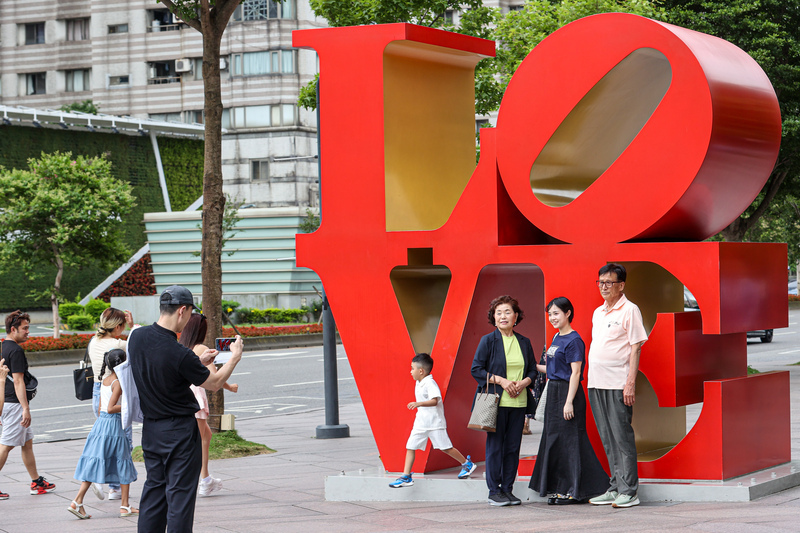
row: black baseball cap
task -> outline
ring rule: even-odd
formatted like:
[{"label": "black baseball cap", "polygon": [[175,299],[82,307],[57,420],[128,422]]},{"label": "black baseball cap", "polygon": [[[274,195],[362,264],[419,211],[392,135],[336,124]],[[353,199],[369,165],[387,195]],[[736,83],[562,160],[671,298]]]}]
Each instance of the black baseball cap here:
[{"label": "black baseball cap", "polygon": [[173,285],[166,288],[160,295],[160,305],[185,305],[200,311],[200,309],[194,303],[192,294],[189,290],[182,286],[177,285]]}]

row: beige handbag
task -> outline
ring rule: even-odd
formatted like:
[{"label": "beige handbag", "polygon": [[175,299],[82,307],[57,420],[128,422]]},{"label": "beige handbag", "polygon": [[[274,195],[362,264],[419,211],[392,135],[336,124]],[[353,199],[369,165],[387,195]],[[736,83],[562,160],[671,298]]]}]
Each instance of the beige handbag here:
[{"label": "beige handbag", "polygon": [[500,396],[496,393],[496,384],[493,384],[495,388],[495,392],[488,392],[490,374],[487,371],[487,379],[486,392],[479,392],[476,397],[467,428],[489,432],[496,432],[497,416]]}]

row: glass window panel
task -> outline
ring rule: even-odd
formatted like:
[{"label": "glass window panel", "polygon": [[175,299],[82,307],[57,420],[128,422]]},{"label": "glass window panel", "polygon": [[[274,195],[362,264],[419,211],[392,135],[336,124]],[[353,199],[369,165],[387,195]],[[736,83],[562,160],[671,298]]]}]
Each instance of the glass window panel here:
[{"label": "glass window panel", "polygon": [[270,125],[270,106],[248,106],[246,109],[246,127],[250,128],[259,127],[265,127]]},{"label": "glass window panel", "polygon": [[269,15],[268,15],[270,19],[274,19],[279,17],[279,7],[278,3],[274,0],[269,0],[268,6],[269,8]]},{"label": "glass window panel", "polygon": [[291,104],[281,104],[282,114],[282,125],[291,125],[295,123],[295,105]]},{"label": "glass window panel", "polygon": [[245,107],[237,107],[233,109],[233,127],[240,128],[245,127]]},{"label": "glass window panel", "polygon": [[244,75],[253,75],[266,74],[270,72],[269,56],[269,52],[254,52],[252,53],[247,53],[243,54],[243,66],[242,70]]},{"label": "glass window panel", "polygon": [[282,73],[294,73],[294,55],[293,51],[287,51],[285,50],[281,52],[282,66]]},{"label": "glass window panel", "polygon": [[294,19],[294,10],[295,12],[294,6],[295,0],[284,0],[281,7],[282,9],[281,18],[286,19]]},{"label": "glass window panel", "polygon": [[271,72],[276,73],[280,72],[279,57],[279,52],[275,51],[277,52],[271,52]]},{"label": "glass window panel", "polygon": [[231,127],[230,114],[230,110],[228,109],[223,109],[221,123],[222,121],[222,128],[226,129],[230,129]]},{"label": "glass window panel", "polygon": [[281,113],[280,106],[271,106],[271,126],[281,126]]},{"label": "glass window panel", "polygon": [[232,71],[233,75],[242,75],[242,54],[233,54],[233,60]]}]

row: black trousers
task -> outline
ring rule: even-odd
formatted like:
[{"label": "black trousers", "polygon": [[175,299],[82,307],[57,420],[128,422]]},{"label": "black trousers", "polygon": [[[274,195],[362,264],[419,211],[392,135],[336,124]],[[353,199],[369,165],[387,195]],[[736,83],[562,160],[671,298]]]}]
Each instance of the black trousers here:
[{"label": "black trousers", "polygon": [[486,480],[490,495],[500,492],[511,493],[517,474],[519,463],[519,458],[526,408],[504,407],[499,407],[498,412],[496,432],[487,432],[486,451]]},{"label": "black trousers", "polygon": [[196,499],[196,494],[202,463],[201,439],[195,417],[190,415],[155,420],[144,418],[142,434],[142,445],[147,475],[141,498],[138,531],[142,533],[154,533],[168,531],[172,533],[192,532]]}]

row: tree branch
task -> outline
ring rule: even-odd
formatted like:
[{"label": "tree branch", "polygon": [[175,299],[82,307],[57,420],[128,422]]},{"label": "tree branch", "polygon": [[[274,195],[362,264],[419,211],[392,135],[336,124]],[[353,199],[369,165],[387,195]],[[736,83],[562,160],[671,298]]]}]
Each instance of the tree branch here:
[{"label": "tree branch", "polygon": [[202,28],[200,23],[198,19],[185,19],[177,13],[178,6],[171,0],[157,0],[165,5],[168,9],[187,25],[199,32],[202,33]]}]

